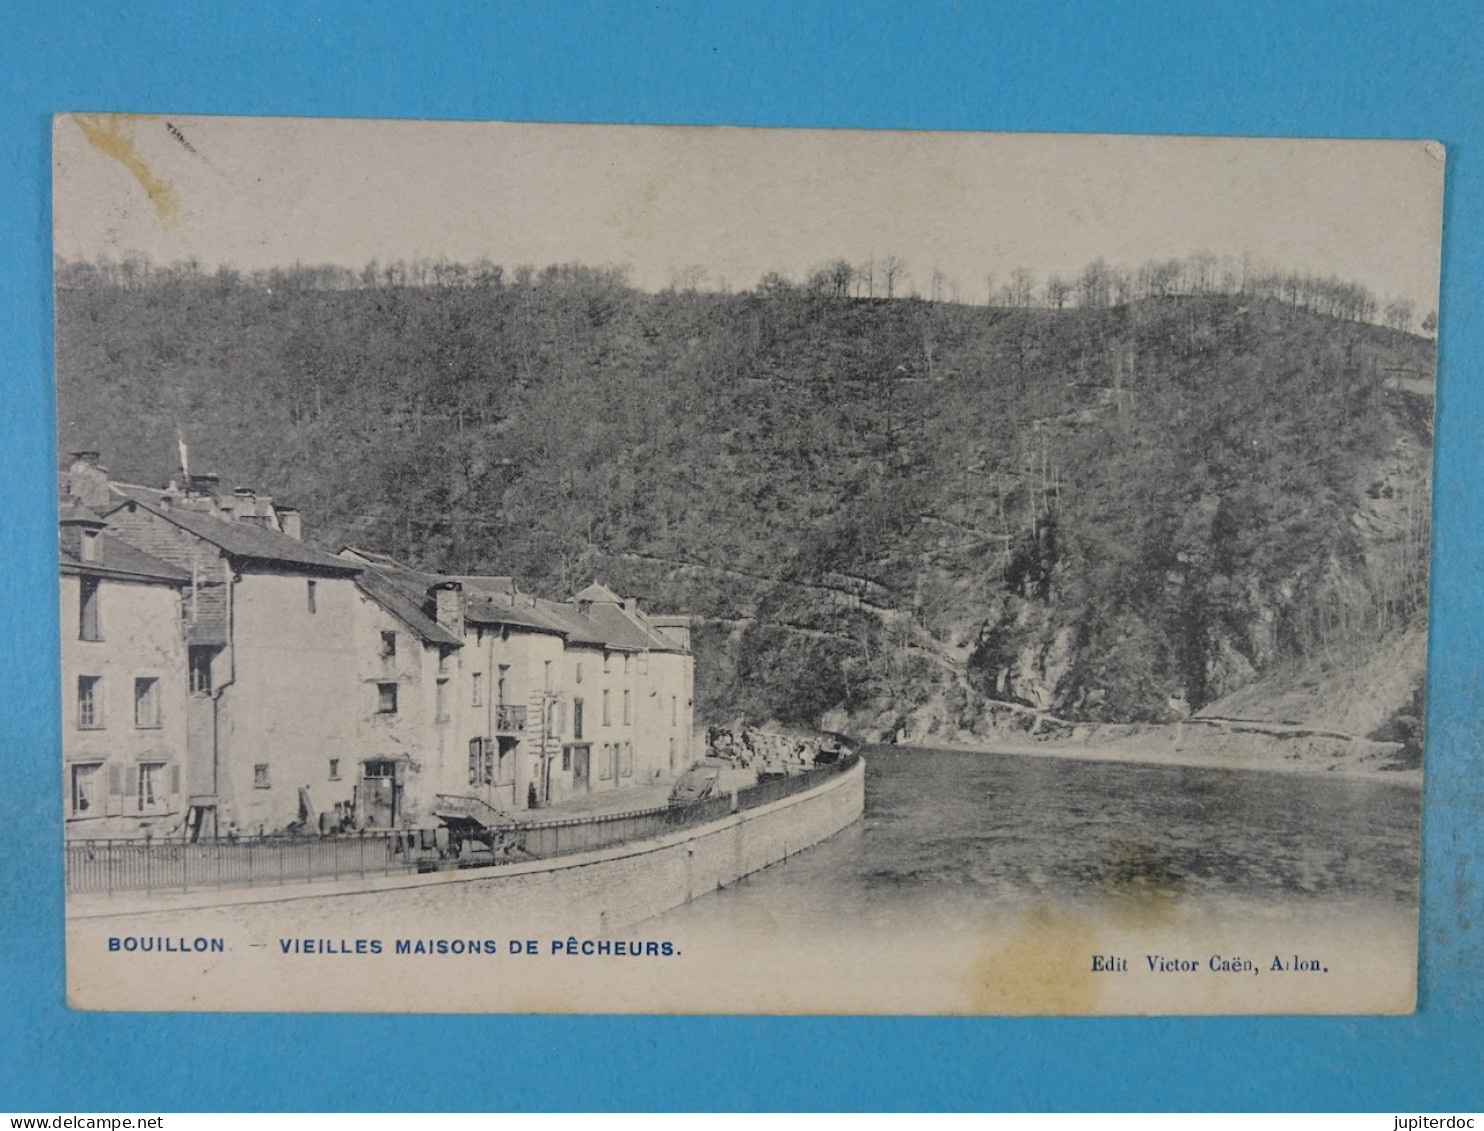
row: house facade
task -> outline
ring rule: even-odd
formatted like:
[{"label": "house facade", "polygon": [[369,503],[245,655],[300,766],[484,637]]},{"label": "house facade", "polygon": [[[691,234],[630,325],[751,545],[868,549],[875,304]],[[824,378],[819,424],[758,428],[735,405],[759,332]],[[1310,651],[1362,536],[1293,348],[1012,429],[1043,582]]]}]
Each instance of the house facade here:
[{"label": "house facade", "polygon": [[266,833],[316,822],[334,773],[354,758],[360,686],[355,631],[358,568],[300,542],[296,515],[247,490],[222,498],[212,476],[162,490],[110,482],[91,452],[74,459],[67,482],[72,495],[103,514],[114,537],[186,573],[183,616],[187,658],[188,827],[191,835]]},{"label": "house facade", "polygon": [[[63,662],[76,717],[69,733],[69,821],[100,829],[98,805],[123,829],[191,837],[374,828],[427,828],[440,823],[440,807],[475,805],[512,815],[589,794],[654,784],[680,774],[691,762],[693,666],[685,618],[650,618],[631,600],[595,583],[567,602],[523,594],[508,576],[442,574],[413,569],[377,552],[348,548],[333,556],[303,543],[297,512],[249,490],[224,494],[213,476],[195,476],[163,489],[111,482],[95,453],[78,453],[65,477],[64,546],[64,624],[85,625],[103,577],[83,555],[101,550],[133,570],[106,583],[131,586],[126,629],[107,639],[137,643],[143,654],[114,654],[82,635]],[[139,697],[133,726],[114,756],[98,732],[129,716],[128,693]]]},{"label": "house facade", "polygon": [[403,784],[404,813],[433,813],[437,795],[471,797],[506,813],[538,808],[579,796],[658,782],[677,775],[689,766],[693,708],[693,664],[684,618],[669,618],[668,630],[644,615],[634,603],[596,584],[565,603],[522,594],[509,577],[438,575],[413,570],[379,554],[349,548],[341,552],[420,609],[461,646],[441,653],[440,700],[445,706],[438,726],[408,727],[410,768]]},{"label": "house facade", "polygon": [[187,573],[110,536],[103,518],[70,500],[60,510],[60,592],[65,836],[71,840],[175,835],[184,827],[187,805],[187,665],[182,595],[190,580]]}]

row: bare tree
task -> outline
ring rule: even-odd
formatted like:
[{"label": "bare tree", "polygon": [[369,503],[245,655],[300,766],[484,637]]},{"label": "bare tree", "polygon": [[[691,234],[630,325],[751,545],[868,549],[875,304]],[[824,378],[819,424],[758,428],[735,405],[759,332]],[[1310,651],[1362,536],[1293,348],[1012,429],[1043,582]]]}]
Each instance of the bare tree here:
[{"label": "bare tree", "polygon": [[1085,266],[1078,284],[1078,304],[1084,308],[1102,308],[1109,305],[1111,288],[1111,281],[1107,265],[1101,258]]},{"label": "bare tree", "polygon": [[829,268],[833,293],[837,297],[849,297],[851,281],[854,275],[854,269],[850,263],[843,259],[837,259],[830,264]]},{"label": "bare tree", "polygon": [[1045,298],[1048,306],[1057,310],[1063,309],[1071,291],[1071,285],[1058,276],[1052,276],[1047,279],[1044,289]]},{"label": "bare tree", "polygon": [[1384,309],[1383,317],[1386,326],[1398,332],[1405,332],[1409,330],[1414,316],[1414,306],[1409,300],[1401,299],[1396,299],[1387,303]]},{"label": "bare tree", "polygon": [[1033,305],[1035,293],[1035,275],[1029,268],[1021,266],[1015,269],[1011,274],[1007,289],[1010,300],[1009,305],[1027,309]]},{"label": "bare tree", "polygon": [[688,293],[693,293],[701,287],[707,275],[705,268],[697,263],[677,268],[672,266],[670,270],[670,290]]},{"label": "bare tree", "polygon": [[894,296],[895,290],[899,282],[906,275],[905,262],[893,253],[883,257],[879,265],[888,300]]}]

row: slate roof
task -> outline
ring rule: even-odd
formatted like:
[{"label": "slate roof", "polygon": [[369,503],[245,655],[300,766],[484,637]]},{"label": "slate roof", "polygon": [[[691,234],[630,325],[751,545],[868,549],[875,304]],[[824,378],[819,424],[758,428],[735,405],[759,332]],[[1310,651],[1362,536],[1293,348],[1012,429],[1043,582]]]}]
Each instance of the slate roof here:
[{"label": "slate roof", "polygon": [[558,635],[567,635],[566,631],[545,609],[532,605],[529,597],[519,596],[512,605],[509,598],[487,593],[467,592],[465,604],[465,619],[472,623],[510,625]]},{"label": "slate roof", "polygon": [[420,606],[427,600],[430,588],[452,579],[443,575],[415,569],[387,555],[346,545],[340,554],[351,553],[365,560],[383,578],[395,587],[407,598]]},{"label": "slate roof", "polygon": [[356,586],[369,597],[406,624],[423,642],[454,647],[462,646],[462,640],[426,614],[420,606],[374,568],[362,571],[356,578]]},{"label": "slate roof", "polygon": [[59,506],[59,523],[78,522],[90,525],[106,525],[106,520],[92,510],[73,499],[69,498],[63,500]]},{"label": "slate roof", "polygon": [[[361,566],[318,550],[277,531],[245,523],[231,522],[178,505],[162,506],[157,491],[115,484],[113,489],[126,499],[119,506],[126,506],[133,502],[226,552],[230,556],[246,560],[313,568],[348,575],[361,573]],[[119,508],[115,507],[108,513],[115,513]]]},{"label": "slate roof", "polygon": [[595,581],[573,596],[575,601],[592,601],[596,603],[605,603],[620,604],[622,599],[619,595],[607,587]]},{"label": "slate roof", "polygon": [[[590,602],[588,613],[581,612],[575,602],[558,602],[521,594],[511,577],[498,575],[448,575],[416,570],[385,554],[347,546],[341,552],[353,554],[369,564],[364,573],[380,577],[386,591],[396,593],[420,612],[432,588],[453,581],[464,590],[464,620],[475,625],[504,625],[563,636],[571,643],[629,652],[651,651],[684,652],[684,647],[622,610],[620,598],[608,588],[596,583],[580,592],[573,601]],[[424,622],[437,623],[422,613]]]},{"label": "slate roof", "polygon": [[188,586],[191,580],[189,572],[163,561],[109,535],[104,533],[99,535],[101,546],[101,561],[85,562],[65,549],[60,549],[60,563],[62,572],[104,577],[112,577],[122,580],[142,580]]}]

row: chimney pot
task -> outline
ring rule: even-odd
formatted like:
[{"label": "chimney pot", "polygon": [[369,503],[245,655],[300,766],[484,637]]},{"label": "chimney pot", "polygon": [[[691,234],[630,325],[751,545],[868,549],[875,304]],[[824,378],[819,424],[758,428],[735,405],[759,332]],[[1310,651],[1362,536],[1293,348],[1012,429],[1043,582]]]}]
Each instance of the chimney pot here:
[{"label": "chimney pot", "polygon": [[101,510],[107,508],[112,499],[106,469],[102,466],[98,451],[85,450],[73,453],[73,459],[69,471],[69,493],[84,506],[94,510]]},{"label": "chimney pot", "polygon": [[438,585],[434,591],[436,622],[457,636],[462,637],[464,632],[464,609],[462,588],[460,583],[451,581]]}]

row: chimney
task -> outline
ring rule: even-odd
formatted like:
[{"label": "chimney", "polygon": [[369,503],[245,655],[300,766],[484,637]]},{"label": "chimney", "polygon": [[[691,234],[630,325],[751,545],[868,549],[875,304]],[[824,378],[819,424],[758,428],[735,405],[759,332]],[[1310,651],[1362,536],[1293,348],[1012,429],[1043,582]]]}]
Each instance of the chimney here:
[{"label": "chimney", "polygon": [[302,521],[300,513],[297,509],[291,506],[279,505],[277,512],[281,529],[284,534],[296,540],[302,541]]},{"label": "chimney", "polygon": [[96,515],[75,506],[64,506],[59,519],[59,541],[61,549],[80,561],[91,564],[102,564],[103,545],[101,533],[106,523]]},{"label": "chimney", "polygon": [[253,487],[237,487],[232,494],[231,506],[236,521],[269,529],[276,528],[271,496],[264,495],[260,496]]},{"label": "chimney", "polygon": [[104,509],[111,503],[111,495],[106,470],[100,462],[100,452],[91,450],[81,450],[72,453],[72,461],[69,472],[69,493],[84,506],[94,509]]},{"label": "chimney", "polygon": [[464,633],[464,604],[461,583],[454,581],[449,581],[436,586],[434,590],[437,623],[458,637],[462,637]]},{"label": "chimney", "polygon": [[203,497],[214,497],[218,492],[220,484],[220,476],[215,473],[200,473],[189,475],[186,484],[186,496]]}]

